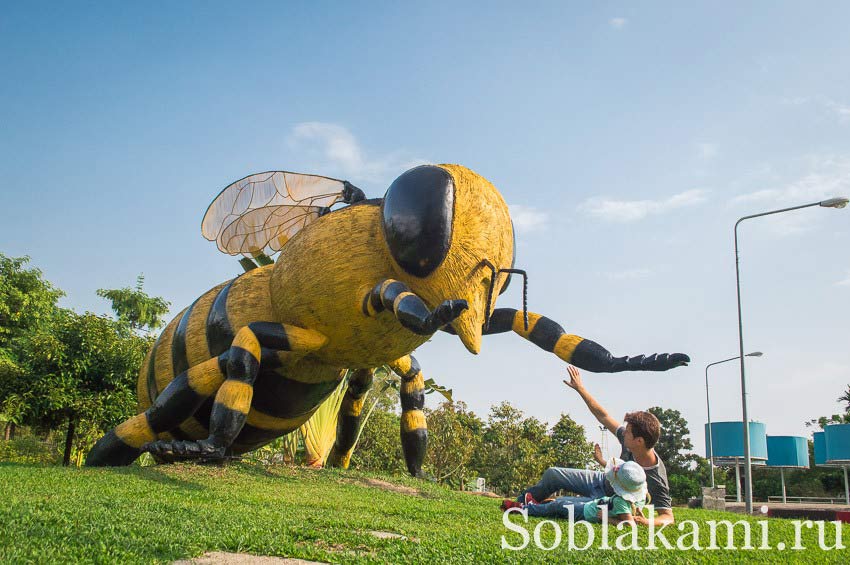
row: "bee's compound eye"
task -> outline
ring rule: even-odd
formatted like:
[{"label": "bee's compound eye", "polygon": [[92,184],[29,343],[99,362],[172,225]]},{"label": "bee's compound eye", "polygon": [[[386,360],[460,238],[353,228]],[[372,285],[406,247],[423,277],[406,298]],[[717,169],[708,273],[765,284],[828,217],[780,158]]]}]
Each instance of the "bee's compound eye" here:
[{"label": "bee's compound eye", "polygon": [[435,270],[447,256],[451,240],[454,198],[454,186],[452,178],[448,172],[440,167],[427,165],[414,168],[402,174],[390,186],[385,196],[382,213],[383,230],[391,253],[396,262],[409,274],[419,277],[425,277]]}]

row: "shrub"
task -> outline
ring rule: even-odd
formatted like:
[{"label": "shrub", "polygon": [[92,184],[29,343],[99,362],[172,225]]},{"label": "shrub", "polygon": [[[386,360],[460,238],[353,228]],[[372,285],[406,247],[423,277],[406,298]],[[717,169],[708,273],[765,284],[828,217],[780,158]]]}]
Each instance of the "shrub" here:
[{"label": "shrub", "polygon": [[61,454],[54,444],[42,441],[35,437],[24,437],[11,440],[0,440],[0,461],[20,463],[37,464],[58,464],[61,460]]}]

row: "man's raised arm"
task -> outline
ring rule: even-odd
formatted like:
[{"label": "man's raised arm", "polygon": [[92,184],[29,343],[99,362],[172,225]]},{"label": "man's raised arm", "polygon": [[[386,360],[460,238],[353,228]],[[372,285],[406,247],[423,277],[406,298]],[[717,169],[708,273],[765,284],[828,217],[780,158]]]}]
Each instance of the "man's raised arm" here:
[{"label": "man's raised arm", "polygon": [[595,398],[588,392],[584,386],[578,368],[568,364],[567,368],[570,376],[570,380],[563,380],[564,384],[575,390],[582,398],[590,411],[600,424],[602,425],[612,433],[616,435],[617,431],[621,424],[609,414]]}]

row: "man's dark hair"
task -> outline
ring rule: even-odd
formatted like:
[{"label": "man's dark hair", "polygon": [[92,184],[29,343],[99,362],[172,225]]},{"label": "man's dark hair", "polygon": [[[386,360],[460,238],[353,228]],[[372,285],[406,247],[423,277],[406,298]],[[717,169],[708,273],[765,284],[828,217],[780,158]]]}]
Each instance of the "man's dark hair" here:
[{"label": "man's dark hair", "polygon": [[630,425],[632,436],[643,438],[647,449],[653,448],[659,440],[661,429],[660,422],[653,414],[643,411],[639,411],[626,414],[624,419],[626,423]]}]

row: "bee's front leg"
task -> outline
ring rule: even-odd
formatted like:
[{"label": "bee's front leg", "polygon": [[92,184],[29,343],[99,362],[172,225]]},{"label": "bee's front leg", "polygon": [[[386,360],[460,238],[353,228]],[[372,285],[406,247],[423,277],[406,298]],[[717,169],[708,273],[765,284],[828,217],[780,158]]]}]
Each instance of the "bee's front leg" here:
[{"label": "bee's front leg", "polygon": [[561,326],[549,318],[533,313],[528,312],[528,326],[526,330],[522,312],[508,307],[494,310],[488,327],[484,329],[484,334],[489,334],[513,331],[545,350],[553,353],[561,359],[582,369],[599,373],[609,373],[625,371],[663,371],[688,364],[690,357],[681,353],[667,353],[646,355],[615,357],[606,349],[594,341],[571,334],[567,334]]},{"label": "bee's front leg", "polygon": [[392,370],[401,377],[400,397],[402,410],[401,423],[401,442],[407,468],[411,475],[418,477],[423,477],[422,466],[426,451],[428,438],[426,418],[423,411],[424,403],[424,381],[419,364],[413,356],[407,355],[389,364]]},{"label": "bee's front leg", "polygon": [[364,298],[362,308],[364,314],[371,317],[385,310],[392,311],[403,327],[419,335],[431,335],[458,317],[468,306],[466,300],[446,300],[431,311],[420,297],[415,294],[402,282],[391,279],[387,279],[376,285]]}]

